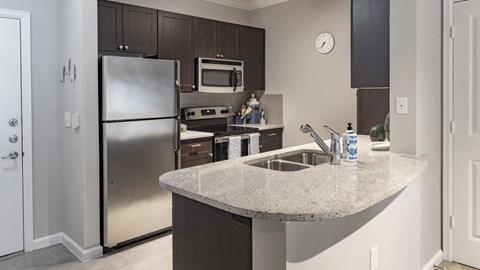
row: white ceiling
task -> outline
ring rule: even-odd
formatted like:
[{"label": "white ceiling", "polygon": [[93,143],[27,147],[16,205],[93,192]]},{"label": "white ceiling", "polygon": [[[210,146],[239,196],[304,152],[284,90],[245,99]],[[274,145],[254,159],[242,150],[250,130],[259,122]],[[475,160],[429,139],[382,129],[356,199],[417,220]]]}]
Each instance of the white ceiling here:
[{"label": "white ceiling", "polygon": [[247,10],[253,10],[261,8],[268,6],[277,4],[283,2],[288,1],[290,0],[205,0],[205,1],[233,7],[242,9]]}]

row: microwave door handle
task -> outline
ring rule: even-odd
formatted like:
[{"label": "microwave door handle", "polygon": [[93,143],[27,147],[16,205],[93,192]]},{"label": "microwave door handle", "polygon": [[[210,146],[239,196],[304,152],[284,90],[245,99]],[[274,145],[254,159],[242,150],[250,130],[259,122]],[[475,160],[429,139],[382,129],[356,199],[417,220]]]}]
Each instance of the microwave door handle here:
[{"label": "microwave door handle", "polygon": [[233,92],[236,92],[237,84],[238,83],[237,80],[237,71],[234,67],[233,70],[231,73],[231,82],[233,86]]}]

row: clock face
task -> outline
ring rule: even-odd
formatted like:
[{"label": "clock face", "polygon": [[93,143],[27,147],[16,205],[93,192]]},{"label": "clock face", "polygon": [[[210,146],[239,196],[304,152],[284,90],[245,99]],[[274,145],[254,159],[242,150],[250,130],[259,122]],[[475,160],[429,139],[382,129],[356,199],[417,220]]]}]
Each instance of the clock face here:
[{"label": "clock face", "polygon": [[321,33],[317,38],[315,44],[315,46],[319,53],[326,54],[332,51],[334,47],[335,43],[335,41],[332,35],[328,33]]}]

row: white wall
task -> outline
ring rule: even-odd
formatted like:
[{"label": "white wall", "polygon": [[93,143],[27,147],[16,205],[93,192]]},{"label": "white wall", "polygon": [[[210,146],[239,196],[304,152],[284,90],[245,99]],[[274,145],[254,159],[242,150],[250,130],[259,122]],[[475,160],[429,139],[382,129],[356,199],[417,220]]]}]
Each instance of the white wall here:
[{"label": "white wall", "polygon": [[32,72],[33,140],[33,176],[34,238],[38,238],[63,231],[62,214],[63,210],[62,195],[61,150],[61,144],[62,138],[59,127],[62,122],[61,107],[62,102],[59,88],[60,72],[59,62],[60,38],[58,34],[60,30],[60,12],[58,0],[46,0],[42,1],[32,0],[13,1],[9,0],[0,0],[0,8],[31,12]]},{"label": "white wall", "polygon": [[62,85],[61,93],[62,97],[61,108],[62,112],[80,113],[81,125],[80,129],[69,129],[61,127],[63,143],[61,148],[62,154],[61,164],[63,179],[63,231],[83,248],[87,248],[98,245],[100,240],[99,201],[99,163],[98,96],[97,31],[97,17],[90,14],[97,14],[97,2],[93,0],[84,1],[72,0],[62,0],[60,4],[62,25],[61,30],[61,65],[67,65],[70,57],[72,61],[72,73],[74,64],[77,68],[77,81],[73,83],[69,81]]},{"label": "white wall", "polygon": [[[77,0],[24,0],[20,1],[0,0],[0,8],[18,10],[31,12],[32,52],[33,151],[34,240],[63,232],[83,248],[88,248],[99,244],[98,126],[97,109],[98,90],[97,81],[97,47],[96,15],[96,0],[81,1]],[[63,111],[77,112],[81,114],[82,126],[80,130],[64,129],[63,124]],[[71,82],[60,84],[63,65],[67,65],[69,56],[77,67],[77,81],[74,86]]]},{"label": "white wall", "polygon": [[395,97],[402,96],[409,96],[409,115],[403,115],[391,114],[392,152],[419,154],[428,154],[431,158],[430,165],[421,177],[421,234],[422,238],[421,247],[421,262],[426,263],[441,247],[441,18],[442,10],[441,1],[431,0],[391,0],[391,108],[394,108]]},{"label": "white wall", "polygon": [[[266,94],[283,94],[284,147],[311,142],[311,137],[301,133],[298,129],[302,123],[308,123],[325,139],[330,138],[323,128],[325,124],[340,132],[345,131],[347,122],[356,123],[356,97],[354,91],[350,89],[350,0],[294,0],[250,12],[250,25],[266,29]],[[317,35],[325,31],[332,33],[336,40],[335,48],[330,54],[322,55],[315,50],[314,43]]]},{"label": "white wall", "polygon": [[426,263],[441,246],[441,196],[442,190],[441,185],[442,153],[441,149],[442,139],[442,110],[441,106],[442,102],[441,70],[442,64],[441,34],[442,28],[442,2],[435,0],[422,0],[417,2],[417,88],[416,99],[417,107],[416,150],[417,154],[425,153],[431,156],[430,165],[421,178],[422,183],[421,226],[422,243],[421,248],[421,262]]},{"label": "white wall", "polygon": [[352,269],[365,270],[370,269],[370,251],[373,247],[378,246],[378,269],[399,270],[420,270],[424,266],[420,261],[420,210],[418,206],[420,202],[420,181],[416,180],[407,188],[399,194],[383,201],[369,209],[348,217],[320,222],[291,222],[284,224],[277,222],[253,221],[253,260],[254,270],[273,270]]},{"label": "white wall", "polygon": [[117,2],[147,7],[162,10],[212,19],[246,25],[248,22],[248,11],[236,8],[220,5],[202,0],[126,0],[114,0]]}]

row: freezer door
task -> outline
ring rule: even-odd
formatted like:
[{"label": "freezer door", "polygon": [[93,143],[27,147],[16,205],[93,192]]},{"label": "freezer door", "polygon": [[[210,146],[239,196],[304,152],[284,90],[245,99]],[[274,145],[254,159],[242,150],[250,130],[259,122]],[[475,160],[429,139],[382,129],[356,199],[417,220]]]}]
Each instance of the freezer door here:
[{"label": "freezer door", "polygon": [[159,176],[175,169],[176,155],[175,148],[178,148],[177,133],[178,124],[176,119],[164,119],[160,120],[151,120],[127,122],[103,123],[103,130],[103,210],[103,247],[110,247],[116,244],[166,228],[171,226],[172,219],[171,215],[172,205],[170,192],[161,188],[159,184]]},{"label": "freezer door", "polygon": [[175,61],[112,56],[102,56],[102,120],[107,121],[154,118],[164,118],[178,115],[178,101],[179,95],[176,83],[177,72]]}]

